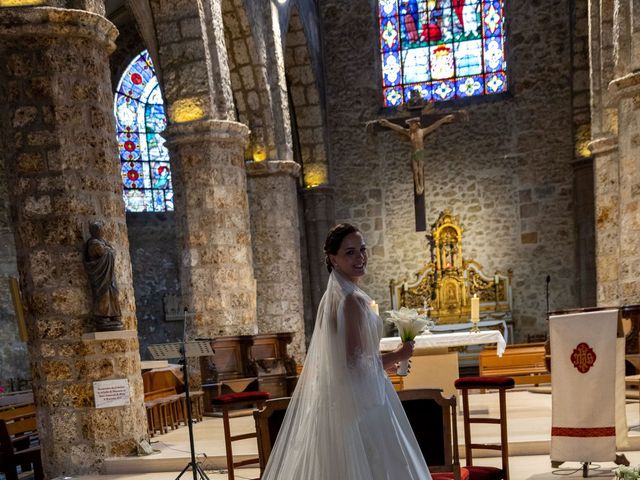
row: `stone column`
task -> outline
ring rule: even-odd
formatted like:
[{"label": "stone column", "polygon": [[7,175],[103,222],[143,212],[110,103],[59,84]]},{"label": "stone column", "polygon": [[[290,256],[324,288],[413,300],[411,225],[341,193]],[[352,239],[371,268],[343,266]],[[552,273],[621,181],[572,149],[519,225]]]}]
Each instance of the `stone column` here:
[{"label": "stone column", "polygon": [[619,182],[617,141],[616,137],[606,137],[598,140],[594,140],[589,146],[594,158],[594,187],[596,234],[596,268],[597,290],[597,304],[603,306],[619,305],[618,281],[620,252],[619,245]]},{"label": "stone column", "polygon": [[251,204],[251,220],[254,255],[254,264],[257,286],[257,307],[258,329],[260,333],[295,332],[294,338],[289,351],[300,365],[304,360],[305,346],[305,333],[303,313],[302,278],[300,256],[300,235],[297,202],[297,181],[300,171],[300,165],[293,161],[261,161],[246,164]]},{"label": "stone column", "polygon": [[329,276],[326,266],[323,249],[328,230],[335,225],[334,188],[327,184],[303,190],[304,216],[308,258],[311,300],[313,306],[312,317],[305,317],[305,325],[308,337],[312,334],[315,323],[315,317],[319,303],[326,288]]},{"label": "stone column", "polygon": [[[77,475],[101,470],[104,458],[134,453],[138,442],[147,436],[137,337],[133,331],[116,339],[83,339],[83,334],[93,329],[89,319],[91,295],[83,264],[83,249],[90,221],[103,218],[105,239],[115,247],[117,254],[115,273],[120,291],[120,301],[125,329],[136,329],[135,309],[122,190],[117,154],[108,56],[113,51],[117,29],[102,16],[84,11],[39,7],[39,8],[0,8],[0,84],[2,152],[6,166],[14,225],[17,260],[27,317],[34,392],[38,410],[38,428],[46,477]],[[127,379],[130,391],[130,405],[96,410],[92,382],[107,379]]]},{"label": "stone column", "polygon": [[171,125],[167,130],[167,141],[173,164],[173,181],[178,241],[182,248],[181,285],[184,304],[193,315],[189,324],[190,334],[196,337],[207,337],[257,333],[256,318],[256,287],[253,272],[246,176],[244,164],[244,150],[247,144],[248,128],[240,123],[223,120],[205,120]]},{"label": "stone column", "polygon": [[609,92],[612,102],[617,105],[618,117],[618,206],[619,216],[618,231],[619,253],[618,291],[621,304],[632,303],[637,303],[640,295],[640,205],[637,198],[640,193],[640,166],[638,160],[638,150],[640,146],[640,73],[633,72],[612,81],[609,85]]}]

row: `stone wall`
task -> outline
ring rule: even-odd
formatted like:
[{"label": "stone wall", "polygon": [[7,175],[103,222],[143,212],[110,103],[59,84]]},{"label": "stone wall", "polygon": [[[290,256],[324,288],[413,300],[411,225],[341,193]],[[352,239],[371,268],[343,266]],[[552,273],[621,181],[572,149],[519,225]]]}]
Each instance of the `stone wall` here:
[{"label": "stone wall", "polygon": [[[426,208],[428,225],[433,222],[446,207],[458,215],[464,228],[463,257],[478,260],[486,272],[513,270],[513,311],[516,322],[516,340],[522,340],[527,334],[545,332],[545,276],[551,275],[551,309],[576,306],[575,228],[572,207],[572,161],[574,157],[570,35],[570,9],[566,1],[545,0],[538,2],[508,2],[508,53],[509,95],[438,105],[437,110],[443,114],[459,108],[468,112],[468,119],[444,126],[426,141]],[[409,159],[409,144],[391,131],[367,137],[364,123],[392,112],[381,112],[380,71],[374,2],[359,0],[348,2],[329,0],[320,5],[325,44],[331,174],[336,190],[336,213],[339,221],[352,221],[362,228],[370,248],[369,272],[364,287],[385,311],[389,306],[388,280],[401,278],[417,271],[429,255],[425,235],[414,230],[413,185]]]},{"label": "stone wall", "polygon": [[163,299],[167,295],[180,295],[179,274],[179,257],[173,211],[164,213],[127,213],[127,222],[138,326],[141,359],[151,359],[147,346],[151,344],[181,341],[183,334],[183,321],[166,321]]}]

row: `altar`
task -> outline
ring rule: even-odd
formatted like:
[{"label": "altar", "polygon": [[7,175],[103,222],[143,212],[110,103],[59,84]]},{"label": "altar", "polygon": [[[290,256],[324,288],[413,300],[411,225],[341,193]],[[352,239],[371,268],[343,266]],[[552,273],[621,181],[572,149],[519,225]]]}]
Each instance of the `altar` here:
[{"label": "altar", "polygon": [[[442,388],[444,396],[450,396],[456,393],[454,382],[459,376],[458,352],[456,350],[450,351],[451,347],[460,347],[473,345],[496,344],[496,354],[501,357],[506,347],[506,342],[502,334],[496,330],[487,330],[478,332],[459,332],[438,334],[434,333],[418,336],[415,340],[414,355],[411,360],[409,374],[403,378],[403,388],[407,389],[424,388]],[[394,350],[401,342],[400,337],[385,337],[380,340],[380,348],[382,352]]]}]

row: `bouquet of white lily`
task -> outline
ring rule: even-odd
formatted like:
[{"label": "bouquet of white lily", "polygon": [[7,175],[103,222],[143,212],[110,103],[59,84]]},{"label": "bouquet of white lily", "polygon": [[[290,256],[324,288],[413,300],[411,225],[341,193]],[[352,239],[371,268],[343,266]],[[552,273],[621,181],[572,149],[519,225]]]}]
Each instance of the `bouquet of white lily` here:
[{"label": "bouquet of white lily", "polygon": [[[419,314],[417,310],[403,307],[399,310],[394,310],[385,312],[390,316],[389,320],[396,326],[402,342],[411,341],[426,328],[434,325],[433,321],[429,320],[427,316]],[[397,370],[397,374],[402,376],[407,375],[409,360],[402,360]]]},{"label": "bouquet of white lily", "polygon": [[625,480],[635,480],[640,479],[640,467],[634,467],[622,465],[613,470],[616,479]]}]

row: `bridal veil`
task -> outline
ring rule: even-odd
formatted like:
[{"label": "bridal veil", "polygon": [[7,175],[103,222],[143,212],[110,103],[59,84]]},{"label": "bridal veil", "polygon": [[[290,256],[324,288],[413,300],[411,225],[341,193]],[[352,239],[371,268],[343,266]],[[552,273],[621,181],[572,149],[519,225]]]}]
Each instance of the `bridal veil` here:
[{"label": "bridal veil", "polygon": [[400,402],[383,369],[379,351],[382,321],[370,308],[371,299],[353,283],[333,271],[330,276],[327,288],[319,306],[315,328],[302,373],[288,408],[262,480],[427,480],[431,477]]}]

